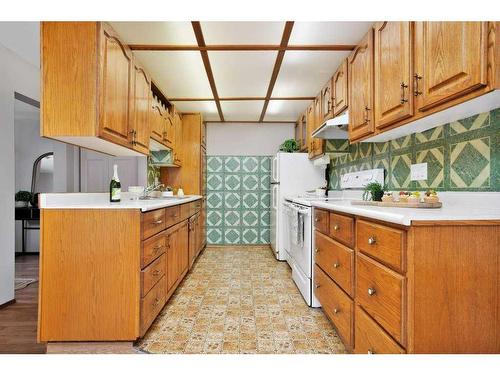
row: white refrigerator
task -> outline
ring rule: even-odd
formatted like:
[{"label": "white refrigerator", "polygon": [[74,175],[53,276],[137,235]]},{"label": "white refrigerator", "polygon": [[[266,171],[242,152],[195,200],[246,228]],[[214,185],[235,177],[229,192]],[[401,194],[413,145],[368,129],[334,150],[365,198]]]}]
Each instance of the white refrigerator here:
[{"label": "white refrigerator", "polygon": [[308,157],[308,153],[289,153],[279,152],[272,158],[271,173],[271,213],[270,242],[275,255],[278,260],[286,260],[286,252],[283,246],[285,240],[284,215],[283,203],[286,197],[290,197],[305,193],[306,191],[315,189],[322,186],[325,182],[325,166],[314,166]]}]

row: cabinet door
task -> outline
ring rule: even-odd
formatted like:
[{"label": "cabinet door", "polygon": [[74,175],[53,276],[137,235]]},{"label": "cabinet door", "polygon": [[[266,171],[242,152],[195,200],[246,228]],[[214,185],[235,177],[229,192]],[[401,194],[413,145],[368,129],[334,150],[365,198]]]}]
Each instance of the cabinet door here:
[{"label": "cabinet door", "polygon": [[331,78],[323,88],[321,94],[321,122],[323,122],[333,117],[333,113],[332,90],[332,81]]},{"label": "cabinet door", "polygon": [[374,61],[375,67],[375,127],[381,128],[409,117],[413,115],[414,99],[412,94],[413,90],[412,22],[381,22],[376,24],[375,29],[375,57]]},{"label": "cabinet door", "polygon": [[167,291],[170,291],[177,281],[179,275],[178,270],[178,257],[177,252],[178,246],[178,230],[175,230],[166,235],[166,250],[167,254],[166,269],[166,273]]},{"label": "cabinet door", "polygon": [[373,119],[373,29],[370,29],[358,46],[354,50],[349,57],[348,71],[349,79],[349,139],[354,140],[370,134],[374,132]]},{"label": "cabinet door", "polygon": [[188,250],[189,256],[189,266],[191,267],[194,262],[194,260],[196,256],[196,241],[195,234],[196,236],[195,229],[195,222],[194,217],[193,217],[189,219],[189,230],[188,228],[189,234],[189,247],[188,245],[189,251]]},{"label": "cabinet door", "polygon": [[[323,120],[323,110],[321,100],[321,94],[314,100],[314,119],[315,117],[314,130],[315,130],[322,124]],[[314,157],[324,154],[324,140],[319,138],[313,138],[314,147],[313,156]]]},{"label": "cabinet door", "polygon": [[166,109],[164,116],[165,129],[164,138],[165,143],[168,147],[172,147],[173,145],[174,129],[174,125],[172,116],[169,114],[167,110]]},{"label": "cabinet door", "polygon": [[151,137],[157,141],[163,143],[163,134],[164,130],[163,125],[163,110],[161,104],[155,97],[152,101],[151,126]]},{"label": "cabinet door", "polygon": [[142,68],[135,64],[134,65],[133,100],[131,124],[131,141],[134,148],[138,151],[145,154],[149,154],[149,143],[151,132],[150,112],[151,102],[150,80],[148,76]]},{"label": "cabinet door", "polygon": [[189,227],[187,219],[182,226],[181,225],[179,229],[178,240],[178,273],[179,277],[188,269],[189,263]]},{"label": "cabinet door", "polygon": [[339,67],[332,79],[332,91],[333,111],[334,117],[338,115],[348,108],[348,64],[346,58]]},{"label": "cabinet door", "polygon": [[423,111],[466,94],[487,84],[486,70],[487,66],[487,22],[416,22],[416,52],[417,56],[416,85],[415,92],[418,96],[418,110]]},{"label": "cabinet door", "polygon": [[119,40],[112,30],[103,25],[101,37],[101,68],[99,130],[100,128],[100,136],[110,141],[127,147],[131,147],[129,133],[129,125],[130,105],[129,96],[131,92],[132,60],[132,55],[129,49],[124,45]]},{"label": "cabinet door", "polygon": [[314,106],[314,102],[312,103],[311,103],[307,110],[306,118],[307,136],[307,140],[309,157],[310,159],[314,157],[314,153],[315,145],[311,136],[311,134],[314,130],[315,116]]},{"label": "cabinet door", "polygon": [[174,163],[178,165],[182,165],[181,153],[182,149],[182,120],[180,114],[176,113],[174,115],[174,143],[173,149],[174,159]]},{"label": "cabinet door", "polygon": [[307,136],[307,127],[306,114],[302,114],[300,120],[301,130],[300,128],[301,136],[300,135],[301,142],[301,151],[307,151],[308,147]]}]

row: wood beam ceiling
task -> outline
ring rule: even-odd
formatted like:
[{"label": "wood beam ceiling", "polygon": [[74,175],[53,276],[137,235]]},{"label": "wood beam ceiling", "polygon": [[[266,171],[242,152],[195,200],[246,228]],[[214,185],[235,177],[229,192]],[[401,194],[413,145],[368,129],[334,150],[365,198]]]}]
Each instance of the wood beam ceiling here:
[{"label": "wood beam ceiling", "polygon": [[[200,49],[200,52],[206,72],[212,92],[217,108],[219,116],[221,121],[225,121],[222,110],[212,70],[209,59],[208,52]],[[192,21],[192,25],[195,36],[199,47],[206,47],[202,31],[200,21]]]},{"label": "wood beam ceiling", "polygon": [[288,45],[294,23],[293,21],[287,21],[285,25],[280,45],[284,49],[280,49],[277,55],[275,63],[266,95],[266,97],[261,114],[259,120],[261,122],[263,121],[266,113],[270,98],[271,98],[273,89],[278,76],[285,53],[285,49]]},{"label": "wood beam ceiling", "polygon": [[[266,100],[266,97],[226,97],[222,98],[219,98],[219,101],[247,101]],[[215,98],[191,98],[188,97],[184,98],[168,98],[169,101],[189,102],[191,101],[195,102],[200,101],[215,101]],[[277,100],[291,101],[298,100],[314,100],[316,97],[305,96],[300,97],[273,97],[269,98],[270,101]]]},{"label": "wood beam ceiling", "polygon": [[206,45],[202,46],[190,45],[167,45],[145,44],[133,44],[128,46],[132,49],[130,50],[147,51],[350,51],[354,49],[356,45],[289,45],[285,46],[279,45]]},{"label": "wood beam ceiling", "polygon": [[[295,121],[253,121],[245,120],[239,121],[236,120],[232,121],[228,121],[231,123],[253,124],[263,123],[264,124],[294,124],[297,122]],[[209,121],[203,121],[206,123],[226,123],[228,122],[222,121],[213,121],[207,120]]]}]

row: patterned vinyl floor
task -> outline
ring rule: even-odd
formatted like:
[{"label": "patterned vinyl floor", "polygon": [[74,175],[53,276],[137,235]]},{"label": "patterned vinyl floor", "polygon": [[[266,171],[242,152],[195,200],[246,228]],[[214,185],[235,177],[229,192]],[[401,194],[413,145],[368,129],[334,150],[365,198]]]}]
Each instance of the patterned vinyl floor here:
[{"label": "patterned vinyl floor", "polygon": [[286,263],[276,261],[268,246],[256,247],[208,247],[202,254],[193,268],[153,324],[144,338],[136,343],[137,348],[150,353],[200,354],[205,353],[320,353],[326,354],[345,353],[345,349],[332,326],[320,309],[307,307],[302,297],[291,278],[291,271]]}]

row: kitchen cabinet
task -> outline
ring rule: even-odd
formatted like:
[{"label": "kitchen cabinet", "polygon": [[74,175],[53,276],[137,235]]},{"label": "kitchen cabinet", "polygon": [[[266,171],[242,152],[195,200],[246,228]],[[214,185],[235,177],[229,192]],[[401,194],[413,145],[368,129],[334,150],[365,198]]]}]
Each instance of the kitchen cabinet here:
[{"label": "kitchen cabinet", "polygon": [[333,114],[335,116],[337,116],[343,112],[348,108],[348,63],[346,58],[341,64],[335,73],[332,79],[332,92]]},{"label": "kitchen cabinet", "polygon": [[333,117],[333,113],[332,90],[332,79],[329,79],[325,86],[323,88],[321,92],[321,98],[320,96],[321,104],[321,119],[320,124],[332,118]]},{"label": "kitchen cabinet", "polygon": [[151,82],[149,77],[143,68],[134,61],[133,76],[133,89],[131,114],[131,126],[129,132],[132,138],[132,147],[143,154],[148,154],[151,130],[151,113],[150,109],[151,105]]},{"label": "kitchen cabinet", "polygon": [[[108,24],[99,22],[41,22],[41,136],[50,138],[106,153],[119,156],[137,156],[150,153],[145,147],[145,128],[135,128],[146,120],[141,104],[145,98],[145,89],[148,84],[147,76],[141,77],[132,53]],[[136,114],[134,108],[139,108]]]},{"label": "kitchen cabinet", "polygon": [[375,99],[374,103],[375,117],[375,128],[381,128],[412,116],[414,111],[413,87],[414,83],[413,72],[413,22],[380,22],[375,25],[375,56],[374,60],[375,68]]},{"label": "kitchen cabinet", "polygon": [[100,47],[101,57],[101,78],[100,82],[102,89],[100,92],[100,104],[99,129],[101,137],[121,145],[129,146],[130,110],[130,105],[129,96],[131,91],[133,59],[131,51],[119,39],[112,29],[103,24],[102,30]]},{"label": "kitchen cabinet", "polygon": [[415,82],[414,93],[417,99],[417,107],[419,111],[426,111],[438,105],[462,96],[472,91],[487,85],[487,70],[488,28],[487,22],[416,22],[416,61],[417,65],[414,78]]},{"label": "kitchen cabinet", "polygon": [[[314,208],[315,227],[314,272],[315,295],[321,303],[326,315],[334,324],[347,349],[355,353],[385,354],[396,353],[500,353],[498,317],[500,274],[500,256],[498,252],[498,221],[413,221],[408,227],[335,211]],[[480,243],[468,240],[476,237]]]},{"label": "kitchen cabinet", "polygon": [[315,153],[314,155],[315,146],[314,139],[311,135],[312,133],[315,129],[315,109],[314,102],[312,102],[308,107],[306,111],[306,119],[307,137],[308,151],[309,159],[315,158],[314,157]]},{"label": "kitchen cabinet", "polygon": [[[201,199],[192,202],[145,212],[136,208],[107,210],[94,208],[84,209],[42,209],[41,216],[42,229],[41,240],[44,251],[41,260],[40,298],[38,328],[38,339],[42,342],[93,341],[133,341],[143,336],[189,270],[189,239],[188,224],[191,216],[199,217],[202,204]],[[202,243],[199,236],[196,243]]]},{"label": "kitchen cabinet", "polygon": [[374,113],[373,108],[374,104],[373,95],[374,92],[373,87],[374,74],[373,57],[374,52],[373,43],[373,29],[370,30],[352,52],[348,59],[349,107],[349,140],[353,141],[365,136],[373,133],[374,129]]},{"label": "kitchen cabinet", "polygon": [[302,113],[299,119],[300,129],[300,140],[301,144],[300,149],[301,152],[307,152],[308,148],[307,135],[307,126],[306,113]]}]

